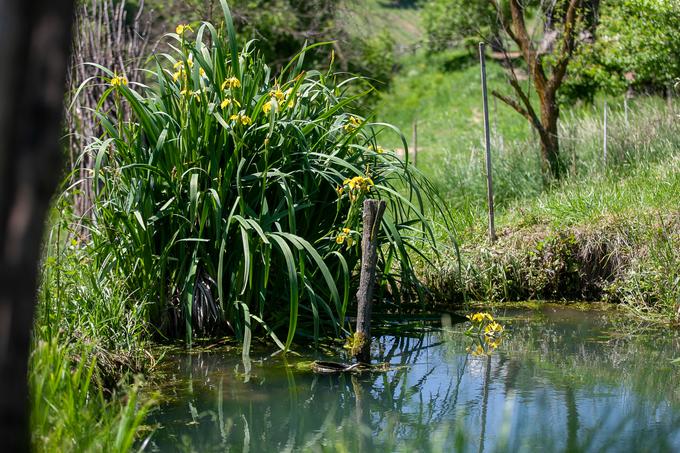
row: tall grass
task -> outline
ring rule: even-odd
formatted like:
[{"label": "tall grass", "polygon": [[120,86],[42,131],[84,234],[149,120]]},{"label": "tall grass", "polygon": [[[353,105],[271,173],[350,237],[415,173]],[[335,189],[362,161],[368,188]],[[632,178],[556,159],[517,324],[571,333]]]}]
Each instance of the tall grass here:
[{"label": "tall grass", "polygon": [[79,243],[71,229],[73,218],[64,198],[59,198],[56,202],[51,221],[53,225],[46,240],[45,257],[42,264],[39,297],[28,375],[30,392],[32,444],[35,451],[103,451],[118,452],[129,451],[142,434],[144,419],[152,403],[148,397],[141,401],[133,374],[149,370],[152,361],[144,352],[144,304],[132,300],[123,290],[123,276],[103,273],[94,265],[90,252]]},{"label": "tall grass", "polygon": [[[577,200],[588,194],[584,193],[571,200],[569,208],[565,199],[580,189],[599,184],[612,184],[616,181],[642,174],[650,167],[663,160],[673,159],[680,148],[680,127],[673,109],[669,109],[661,99],[640,98],[633,101],[627,120],[622,109],[610,110],[607,129],[608,147],[606,164],[603,157],[603,122],[601,108],[581,107],[566,111],[561,126],[561,157],[566,177],[546,187],[541,177],[537,144],[532,138],[504,141],[502,149],[498,143],[493,148],[494,199],[501,218],[506,213],[513,218],[535,216],[538,212],[532,206],[543,206],[542,200],[555,196],[563,199],[559,204],[568,210],[561,215],[557,215],[555,219],[574,218],[582,209],[589,209],[590,201],[578,207]],[[430,179],[457,213],[456,223],[461,231],[476,229],[482,223],[486,208],[486,180],[484,172],[484,154],[479,150],[469,153],[452,148],[444,152],[434,152],[418,160],[423,162],[421,169]]]},{"label": "tall grass", "polygon": [[[502,203],[497,213],[499,241],[492,246],[484,241],[484,201],[474,201],[467,217],[462,249],[462,276],[455,267],[433,271],[430,282],[441,298],[452,300],[462,299],[464,294],[476,300],[520,300],[529,298],[602,300],[624,303],[642,317],[666,320],[678,319],[680,304],[680,269],[678,206],[680,187],[680,125],[674,112],[652,98],[640,102],[626,120],[621,111],[610,116],[608,160],[605,165],[602,154],[602,127],[600,114],[569,117],[573,142],[564,148],[565,158],[576,155],[565,179],[551,187],[535,189]],[[516,178],[516,174],[498,173],[494,180]]]},{"label": "tall grass", "polygon": [[[181,27],[167,35],[169,51],[153,58],[153,69],[137,71],[148,83],[129,82],[103,67],[104,82],[110,84],[101,101],[113,97],[117,109],[97,112],[106,133],[89,148],[96,156],[93,182],[97,195],[91,234],[98,268],[122,272],[129,289],[149,303],[149,318],[159,333],[172,337],[183,336],[188,344],[195,335],[228,330],[244,340],[246,352],[256,327],[270,336],[281,349],[288,349],[296,335],[318,338],[323,332],[338,335],[343,329],[355,282],[352,273],[359,260],[362,200],[367,197],[384,199],[388,206],[379,234],[384,245],[379,261],[382,292],[395,300],[421,287],[413,271],[411,255],[423,256],[424,245],[434,245],[434,237],[424,211],[425,201],[435,196],[431,186],[419,173],[390,153],[384,153],[377,142],[381,134],[398,133],[394,128],[351,113],[358,96],[347,95],[352,79],[339,82],[334,72],[301,71],[305,49],[276,76],[256,52],[253,41],[238,50],[228,5],[222,0],[226,26],[218,31],[210,22]],[[124,103],[133,112],[129,122],[118,114]]]},{"label": "tall grass", "polygon": [[136,441],[149,406],[138,399],[137,388],[133,386],[122,394],[106,395],[98,381],[97,362],[87,347],[81,347],[78,351],[78,361],[74,358],[72,349],[63,345],[60,338],[56,337],[49,341],[39,341],[34,345],[30,361],[29,383],[31,391],[31,421],[32,443],[35,451],[44,452],[62,451],[121,452],[129,451]]}]

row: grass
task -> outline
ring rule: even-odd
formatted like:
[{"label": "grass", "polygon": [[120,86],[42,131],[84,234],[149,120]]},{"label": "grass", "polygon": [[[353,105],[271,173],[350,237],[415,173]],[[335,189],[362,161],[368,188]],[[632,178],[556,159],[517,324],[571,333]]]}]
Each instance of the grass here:
[{"label": "grass", "polygon": [[[128,85],[110,71],[103,82],[119,81],[107,93],[119,105],[128,101],[135,113],[131,118],[99,112],[108,135],[93,146],[98,166],[92,180],[100,196],[91,241],[70,231],[68,207],[59,199],[45,257],[30,369],[33,445],[36,451],[126,451],[144,444],[144,419],[154,402],[140,399],[138,373],[148,373],[153,364],[144,352],[147,337],[157,334],[211,332],[207,318],[221,319],[247,345],[257,326],[287,350],[295,335],[309,339],[341,331],[355,281],[351,274],[358,260],[359,204],[365,195],[389,200],[391,213],[380,232],[387,246],[381,258],[384,294],[396,299],[402,286],[417,282],[414,265],[430,266],[426,276],[438,301],[566,298],[622,302],[642,316],[666,320],[674,318],[680,299],[680,199],[680,142],[677,118],[654,99],[637,101],[627,122],[617,100],[610,119],[609,162],[605,168],[601,158],[601,109],[580,106],[563,111],[563,153],[569,177],[550,188],[542,185],[535,142],[525,120],[501,103],[491,103],[500,241],[494,245],[486,243],[479,73],[473,57],[457,52],[427,57],[421,53],[402,61],[403,69],[377,105],[377,121],[352,115],[353,101],[331,72],[300,73],[295,62],[273,81],[268,68],[251,48],[234,49],[227,38],[205,24],[195,34],[211,35],[218,48],[210,48],[201,40],[175,36],[175,49],[161,58],[155,72]],[[451,251],[449,265],[433,269],[422,247],[435,245],[425,212],[428,205],[439,204],[424,174],[454,208],[455,227],[463,241],[462,274]],[[416,9],[386,9],[371,0],[369,20],[353,16],[347,22],[358,30],[389,29],[397,43],[407,48],[420,40]],[[405,148],[401,135],[378,123],[394,123],[409,136],[413,121],[418,120],[419,173],[389,153],[378,153],[378,143],[387,148]],[[489,88],[505,88],[501,66],[489,61]],[[371,177],[370,190],[352,188],[346,179]],[[226,92],[220,84],[234,75],[242,85]],[[220,107],[229,95],[233,104]]]},{"label": "grass", "polygon": [[41,282],[29,369],[32,445],[35,451],[89,451],[128,452],[144,433],[143,420],[153,403],[148,397],[140,400],[139,391],[142,381],[132,375],[150,371],[152,361],[144,352],[144,339],[143,304],[133,301],[124,291],[120,281],[125,277],[118,275],[107,275],[93,265],[92,256],[78,242],[70,229],[73,219],[66,201],[59,197],[53,210],[51,230],[46,241],[45,256],[41,269]]},{"label": "grass", "polygon": [[[410,139],[413,121],[418,121],[418,145],[423,151],[423,171],[433,170],[438,159],[433,158],[428,161],[428,155],[440,157],[448,151],[470,156],[471,148],[480,148],[483,134],[483,118],[481,105],[480,72],[474,56],[464,51],[458,51],[429,57],[422,51],[412,58],[404,59],[401,73],[395,77],[389,90],[382,94],[376,108],[378,117],[399,127]],[[505,137],[506,141],[525,139],[530,132],[526,121],[502,103],[495,103],[491,100],[490,107],[495,116],[491,126],[496,126],[496,133]],[[489,90],[495,89],[502,90],[506,87],[503,71],[499,64],[489,60],[487,67]],[[385,144],[391,147],[402,147],[400,142],[393,140]],[[449,70],[444,69],[451,64],[458,66]]]},{"label": "grass", "polygon": [[[599,113],[568,114],[562,129],[571,133],[563,148],[569,176],[550,187],[537,185],[523,193],[508,193],[504,185],[499,186],[502,201],[497,210],[498,243],[489,244],[486,239],[485,186],[468,184],[466,188],[473,196],[454,198],[459,205],[463,264],[462,276],[455,266],[430,273],[430,280],[439,299],[454,301],[467,297],[478,300],[566,299],[583,300],[604,300],[623,303],[641,316],[661,320],[675,320],[680,302],[680,260],[678,236],[680,225],[678,207],[680,188],[680,138],[675,112],[658,99],[640,99],[627,119],[618,111],[610,115],[608,163],[603,164],[601,142],[602,127]],[[530,162],[513,169],[495,168],[494,181],[514,181],[521,178],[514,172],[531,174]],[[476,199],[474,206],[465,212],[466,202]],[[465,174],[464,169],[454,168],[452,174]],[[516,148],[511,153],[526,155],[526,151]]]},{"label": "grass", "polygon": [[132,386],[123,392],[106,395],[102,386],[98,381],[97,360],[91,356],[92,351],[85,347],[81,349],[66,347],[59,337],[46,341],[39,341],[34,345],[30,362],[29,384],[31,391],[31,428],[33,450],[41,452],[65,451],[110,452],[123,452],[131,450],[141,432],[141,428],[148,409],[148,404],[139,401],[137,386]]}]

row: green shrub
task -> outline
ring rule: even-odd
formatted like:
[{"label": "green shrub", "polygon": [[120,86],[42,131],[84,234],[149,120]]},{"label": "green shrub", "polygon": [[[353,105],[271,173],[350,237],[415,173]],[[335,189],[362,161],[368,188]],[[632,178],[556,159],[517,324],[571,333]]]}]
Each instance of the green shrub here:
[{"label": "green shrub", "polygon": [[[420,286],[413,272],[410,253],[423,254],[423,241],[433,246],[431,228],[423,213],[426,201],[434,196],[430,184],[394,154],[383,152],[377,141],[380,134],[395,129],[349,113],[357,97],[345,94],[353,80],[337,83],[334,72],[302,71],[304,50],[275,77],[250,43],[239,51],[227,3],[222,1],[227,26],[220,32],[207,21],[194,28],[179,26],[168,37],[172,51],[158,56],[148,84],[134,83],[101,67],[110,86],[103,97],[113,96],[116,105],[128,104],[132,113],[129,119],[115,111],[97,112],[106,132],[90,146],[95,155],[94,186],[97,195],[91,232],[97,267],[121,271],[137,297],[150,301],[149,318],[161,334],[182,336],[190,343],[195,331],[205,334],[228,328],[244,340],[246,351],[255,327],[259,326],[283,349],[288,349],[296,333],[318,338],[324,328],[338,335],[343,327],[354,284],[352,273],[360,257],[361,208],[364,197],[385,199],[388,209],[379,234],[384,245],[379,262],[382,285],[395,298]],[[287,334],[282,342],[277,334]]]}]

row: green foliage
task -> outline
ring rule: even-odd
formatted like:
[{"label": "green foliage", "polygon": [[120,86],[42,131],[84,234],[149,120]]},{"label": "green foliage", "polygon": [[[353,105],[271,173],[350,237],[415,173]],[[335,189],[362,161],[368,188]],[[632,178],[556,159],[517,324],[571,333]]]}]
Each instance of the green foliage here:
[{"label": "green foliage", "polygon": [[[618,111],[610,115],[608,165],[602,167],[602,126],[599,111],[567,116],[563,136],[571,138],[565,153],[569,173],[561,185],[545,190],[528,187],[527,193],[500,205],[496,212],[496,225],[500,240],[492,245],[484,241],[486,224],[483,184],[466,187],[475,199],[469,206],[468,230],[462,236],[461,255],[462,273],[454,266],[433,270],[428,282],[438,299],[449,300],[500,300],[551,299],[604,300],[625,304],[644,316],[672,320],[680,300],[678,237],[677,195],[680,191],[680,136],[675,112],[666,108],[661,100],[648,99],[634,104],[628,120]],[[513,173],[531,172],[528,162],[509,173],[502,166],[494,173],[494,182],[501,182],[499,191],[507,191],[507,182],[519,177]],[[461,206],[460,195],[453,203]],[[520,154],[520,148],[509,152]],[[457,170],[464,175],[464,166]]]},{"label": "green foliage", "polygon": [[[257,49],[262,53],[264,60],[277,65],[283,65],[305,45],[338,39],[339,29],[336,25],[338,2],[334,0],[273,0],[239,0],[230,2],[230,6],[235,12],[235,23],[242,39],[257,39]],[[310,67],[327,60],[328,54],[324,48],[319,52],[311,50],[307,56]]]},{"label": "green foliage", "polygon": [[461,44],[466,47],[474,46],[482,39],[488,39],[498,34],[499,29],[495,10],[492,4],[485,0],[430,0],[423,5],[423,20],[428,39],[428,45],[431,51],[437,52]]},{"label": "green foliage", "polygon": [[96,156],[94,184],[98,197],[94,209],[92,237],[98,267],[117,270],[130,278],[125,282],[138,298],[149,301],[150,319],[161,333],[191,340],[197,330],[200,334],[230,329],[243,340],[247,351],[254,329],[259,326],[283,349],[289,348],[296,333],[317,339],[325,328],[339,336],[353,292],[352,272],[360,257],[357,242],[361,232],[361,201],[366,197],[385,199],[388,206],[380,233],[384,246],[378,263],[382,282],[394,298],[420,287],[413,272],[411,253],[422,254],[424,243],[434,244],[430,225],[424,216],[424,202],[434,194],[427,180],[392,154],[379,152],[377,136],[394,128],[349,113],[356,97],[345,94],[352,80],[337,83],[333,72],[301,71],[306,50],[284,67],[276,77],[250,43],[239,51],[229,11],[224,2],[226,29],[219,32],[207,21],[193,29],[181,28],[168,35],[172,51],[158,56],[151,85],[129,83],[102,67],[111,86],[105,95],[114,97],[116,105],[127,103],[133,113],[129,121],[115,111],[98,113],[107,133],[90,147]]},{"label": "green foliage", "polygon": [[149,357],[144,352],[142,338],[145,332],[143,303],[132,300],[124,290],[124,277],[95,267],[89,250],[76,240],[69,228],[75,222],[65,198],[59,197],[52,213],[52,226],[46,242],[44,262],[42,266],[38,306],[28,375],[30,392],[32,444],[34,451],[64,451],[121,452],[130,450],[143,431],[142,423],[153,402],[139,397],[139,382],[133,384],[131,375],[151,369]]},{"label": "green foliage", "polygon": [[123,395],[105,396],[102,387],[97,381],[97,363],[88,347],[82,345],[74,351],[56,337],[48,341],[39,341],[34,345],[30,360],[29,382],[31,397],[31,426],[33,450],[40,452],[67,451],[98,452],[125,452],[131,450],[149,408],[148,404],[139,402],[136,387],[132,387]]},{"label": "green foliage", "polygon": [[[391,36],[385,29],[383,31],[366,38],[354,38],[354,43],[353,48],[358,50],[358,55],[350,60],[348,68],[352,73],[364,75],[376,85],[377,90],[383,90],[391,81],[397,63],[394,54],[394,48]],[[376,91],[370,94],[376,94]]]},{"label": "green foliage", "polygon": [[[629,85],[640,91],[662,91],[680,75],[680,4],[677,0],[616,0],[602,3],[596,37],[592,43],[581,46],[569,68],[569,75],[562,93],[565,99],[583,98],[591,100],[596,90],[602,90],[613,94],[622,93]],[[626,75],[632,76],[632,80],[627,80]]]}]

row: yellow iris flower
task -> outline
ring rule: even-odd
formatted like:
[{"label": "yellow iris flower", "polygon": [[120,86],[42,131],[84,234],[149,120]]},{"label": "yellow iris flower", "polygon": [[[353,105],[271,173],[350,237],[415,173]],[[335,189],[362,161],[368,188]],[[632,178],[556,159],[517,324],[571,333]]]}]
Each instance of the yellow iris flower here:
[{"label": "yellow iris flower", "polygon": [[222,90],[237,88],[241,87],[241,83],[239,79],[235,77],[230,77],[223,82],[222,86]]},{"label": "yellow iris flower", "polygon": [[191,27],[189,25],[183,24],[178,24],[175,30],[177,35],[183,36],[186,32],[191,31],[193,31]]},{"label": "yellow iris flower", "polygon": [[126,86],[128,85],[128,81],[126,77],[122,76],[115,76],[110,80],[110,85],[114,87],[119,86]]}]

